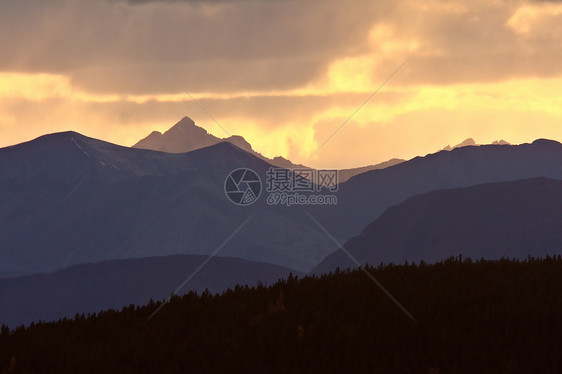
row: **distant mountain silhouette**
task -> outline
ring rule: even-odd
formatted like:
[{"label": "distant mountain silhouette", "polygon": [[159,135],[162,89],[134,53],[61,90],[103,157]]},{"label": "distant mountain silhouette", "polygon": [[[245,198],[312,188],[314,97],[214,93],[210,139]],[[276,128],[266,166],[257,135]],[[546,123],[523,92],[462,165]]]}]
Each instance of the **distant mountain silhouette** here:
[{"label": "distant mountain silhouette", "polygon": [[[543,178],[481,185],[463,188],[435,191],[409,198],[404,202],[388,209],[377,219],[368,225],[359,236],[351,239],[343,245],[362,263],[367,264],[418,262],[422,260],[431,263],[460,255],[474,259],[498,259],[504,257],[524,259],[528,256],[540,257],[562,253],[562,181]],[[317,266],[314,272],[320,273],[339,268],[356,267],[342,251],[337,251]]]},{"label": "distant mountain silhouette", "polygon": [[[173,256],[108,261],[92,264],[77,265],[51,273],[5,279],[0,279],[0,323],[13,327],[39,320],[48,321],[66,317],[72,318],[77,313],[91,313],[112,308],[119,309],[130,304],[145,305],[151,298],[155,301],[164,299],[177,289],[206,258],[205,256],[187,255],[171,255]],[[301,275],[293,270],[274,265],[252,262],[239,259],[215,257],[177,294],[181,294],[194,290],[201,293],[207,289],[213,293],[219,293],[239,285],[255,286],[259,282],[271,285],[281,278],[286,278],[291,272],[296,275]]]},{"label": "distant mountain silhouette", "polygon": [[[225,138],[218,138],[210,134],[204,129],[196,125],[194,121],[188,117],[183,117],[180,121],[163,134],[155,130],[145,138],[136,143],[132,148],[146,149],[174,153],[184,153],[199,149],[223,142],[228,142],[264,160],[274,166],[287,169],[312,169],[308,167],[300,164],[296,164],[280,156],[270,159],[253,150],[252,146],[241,136],[236,135]],[[380,169],[395,165],[405,160],[395,158],[382,163],[357,168],[345,169],[339,171],[339,182],[341,183],[356,175],[367,171]]]},{"label": "distant mountain silhouette", "polygon": [[[214,136],[201,127],[196,125],[194,121],[188,117],[184,117],[167,131],[162,134],[158,131],[154,131],[145,138],[141,140],[132,147],[136,148],[154,150],[172,153],[184,153],[214,145],[225,141],[233,144],[240,148],[256,155],[251,146],[242,136],[232,136],[222,139]],[[259,155],[260,158],[264,156]]]},{"label": "distant mountain silhouette", "polygon": [[[467,138],[462,142],[454,146],[447,145],[447,146],[441,150],[448,151],[458,148],[469,146],[477,146],[480,144],[477,144],[475,140],[472,138]],[[493,145],[512,145],[506,141],[502,139],[500,140],[496,140],[491,143]]]},{"label": "distant mountain silhouette", "polygon": [[304,168],[303,165],[294,164],[280,156],[270,159],[253,150],[252,147],[242,136],[236,135],[225,138],[219,138],[209,133],[201,127],[196,125],[194,121],[188,117],[183,117],[180,121],[163,134],[157,131],[153,131],[150,135],[136,143],[133,148],[147,149],[171,153],[182,153],[189,152],[223,142],[228,142],[264,160],[272,165],[284,168]]},{"label": "distant mountain silhouette", "polygon": [[464,147],[469,146],[473,146],[477,145],[474,139],[470,138],[467,138],[469,139],[466,139],[462,142],[461,143],[451,147],[452,146],[448,145],[447,146],[443,148],[443,150],[448,151],[452,150],[452,149]]}]

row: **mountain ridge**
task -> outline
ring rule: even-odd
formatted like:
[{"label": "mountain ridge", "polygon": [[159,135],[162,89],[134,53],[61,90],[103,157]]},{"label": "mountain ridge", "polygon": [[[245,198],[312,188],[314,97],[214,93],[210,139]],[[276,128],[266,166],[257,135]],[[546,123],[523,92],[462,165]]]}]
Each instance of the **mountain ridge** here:
[{"label": "mountain ridge", "polygon": [[209,254],[246,219],[253,214],[258,216],[227,244],[220,254],[287,266],[303,271],[310,268],[328,253],[320,230],[290,209],[269,206],[263,198],[251,206],[239,207],[229,201],[224,191],[224,182],[229,173],[240,167],[252,168],[265,181],[267,171],[271,165],[234,145],[224,142],[188,153],[174,154],[122,147],[70,133],[47,135],[23,145],[0,150],[0,242],[0,277],[38,273],[84,262],[94,262],[109,259],[178,254]]},{"label": "mountain ridge", "polygon": [[[494,183],[458,188],[437,190],[411,197],[399,204],[389,208],[378,218],[373,221],[358,235],[345,243],[344,247],[363,264],[418,262],[434,263],[458,255],[475,259],[498,259],[503,257],[523,259],[528,256],[541,257],[562,253],[562,233],[559,229],[562,225],[562,180],[540,177],[515,181]],[[329,272],[337,267],[344,268],[356,266],[341,250],[326,257],[315,269],[315,273]]]},{"label": "mountain ridge", "polygon": [[[75,265],[52,272],[13,278],[0,279],[0,323],[13,327],[39,320],[50,321],[66,317],[71,318],[78,313],[93,313],[109,308],[119,309],[131,304],[142,305],[151,300],[164,300],[186,280],[207,257],[199,255],[172,255],[163,257],[149,257],[136,259],[113,260]],[[291,274],[302,275],[298,271],[280,266],[243,260],[238,258],[215,257],[176,294],[181,295],[193,290],[199,293],[208,290],[212,293],[220,293],[236,286],[255,286],[259,283],[270,284]]]},{"label": "mountain ridge", "polygon": [[[399,203],[412,196],[439,189],[455,188],[481,184],[532,178],[537,177],[546,177],[554,179],[562,179],[562,144],[554,140],[538,139],[533,142],[519,145],[483,145],[476,147],[463,147],[418,157],[388,168],[370,171],[355,176],[339,186],[338,195],[337,215],[326,211],[326,207],[311,207],[310,211],[326,228],[335,237],[342,242],[360,234],[356,227],[364,227],[379,216],[388,208]],[[348,217],[344,221],[337,217]]]}]

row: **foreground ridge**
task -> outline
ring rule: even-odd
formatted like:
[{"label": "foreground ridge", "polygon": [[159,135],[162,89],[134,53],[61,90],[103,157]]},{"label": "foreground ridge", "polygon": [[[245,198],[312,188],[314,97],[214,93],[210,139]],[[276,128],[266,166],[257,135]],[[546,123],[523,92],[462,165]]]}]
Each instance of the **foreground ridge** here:
[{"label": "foreground ridge", "polygon": [[480,261],[451,259],[432,265],[422,263],[368,267],[371,272],[417,316],[420,325],[413,324],[359,271],[335,271],[327,275],[299,278],[291,276],[268,287],[262,285],[252,288],[239,286],[220,295],[190,293],[182,297],[172,297],[169,304],[150,323],[142,324],[160,304],[152,302],[142,307],[133,306],[51,323],[40,323],[11,331],[4,326],[0,335],[0,371],[11,367],[14,372],[97,372],[101,366],[105,372],[265,372],[448,372],[559,372],[562,362],[558,352],[562,342],[562,322],[558,316],[562,304],[562,284],[558,281],[562,270],[562,257],[547,257],[543,259]]}]

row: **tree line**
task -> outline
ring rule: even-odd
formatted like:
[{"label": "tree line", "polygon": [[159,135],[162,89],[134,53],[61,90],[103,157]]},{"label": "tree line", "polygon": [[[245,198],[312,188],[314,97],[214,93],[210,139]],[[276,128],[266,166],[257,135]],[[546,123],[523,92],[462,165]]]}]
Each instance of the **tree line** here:
[{"label": "tree line", "polygon": [[529,258],[523,261],[505,259],[492,261],[454,258],[435,264],[414,264],[367,266],[367,270],[415,317],[415,323],[360,270],[337,271],[322,276],[288,277],[272,285],[238,286],[221,294],[191,292],[181,296],[175,296],[149,320],[161,302],[151,302],[143,306],[133,306],[51,322],[39,322],[13,329],[3,326],[0,332],[0,373],[100,373],[186,373],[326,373],[330,372],[371,373],[504,373],[525,372],[560,373],[562,367],[562,257],[555,256],[541,259]]}]

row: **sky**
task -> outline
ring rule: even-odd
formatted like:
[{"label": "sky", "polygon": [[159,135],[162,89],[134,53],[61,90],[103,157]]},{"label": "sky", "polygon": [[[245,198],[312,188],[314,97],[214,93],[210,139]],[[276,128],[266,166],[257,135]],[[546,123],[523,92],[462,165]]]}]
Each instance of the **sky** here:
[{"label": "sky", "polygon": [[[244,136],[258,152],[270,157],[279,155],[313,167],[338,168],[362,166],[395,158],[410,158],[431,153],[470,137],[483,144],[502,139],[517,145],[542,137],[562,141],[562,1],[474,0],[386,0],[382,1],[286,0],[7,0],[0,2],[0,147],[23,142],[47,133],[70,130],[129,147],[154,130],[165,131],[186,115],[215,136],[224,137],[235,134]],[[376,91],[375,95],[358,109]]]}]

